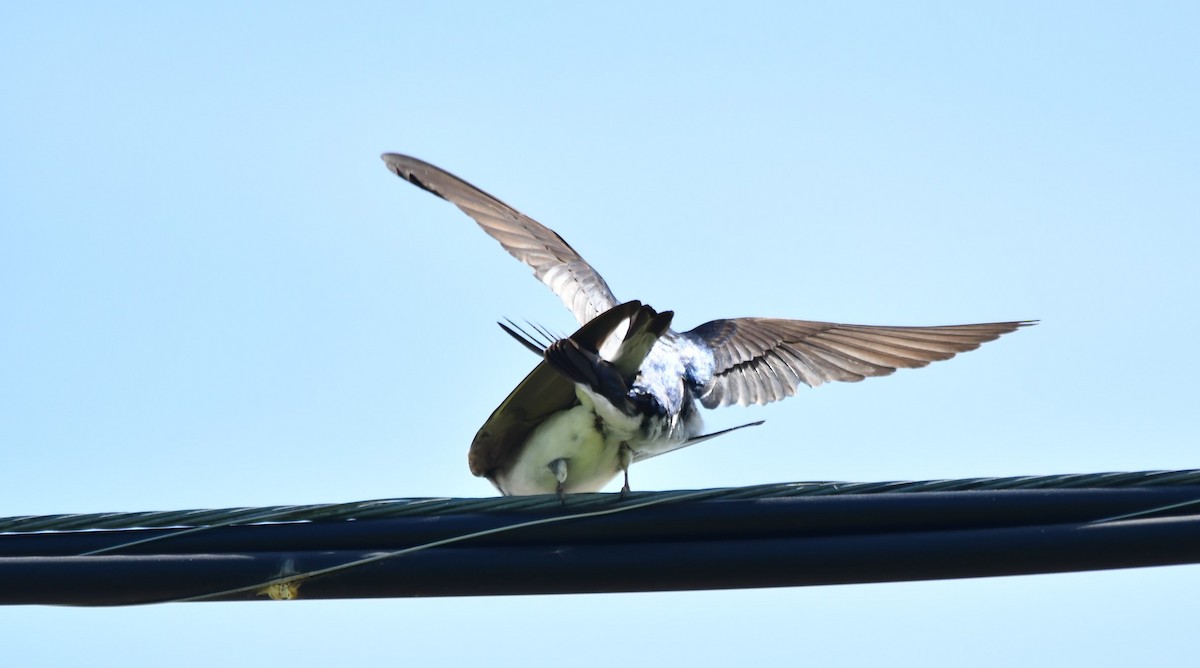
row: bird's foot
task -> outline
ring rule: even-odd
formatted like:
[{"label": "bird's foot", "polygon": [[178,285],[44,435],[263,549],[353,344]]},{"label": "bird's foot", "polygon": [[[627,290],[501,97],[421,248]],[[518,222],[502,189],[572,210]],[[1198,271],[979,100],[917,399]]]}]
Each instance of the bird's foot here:
[{"label": "bird's foot", "polygon": [[633,456],[633,450],[628,444],[623,442],[620,446],[618,454],[620,466],[623,472],[624,480],[624,484],[620,491],[620,499],[625,500],[631,491],[629,483],[629,468],[632,462]]},{"label": "bird's foot", "polygon": [[549,462],[548,467],[556,478],[557,483],[555,492],[561,502],[565,505],[565,485],[568,475],[567,459],[563,458],[559,458]]}]

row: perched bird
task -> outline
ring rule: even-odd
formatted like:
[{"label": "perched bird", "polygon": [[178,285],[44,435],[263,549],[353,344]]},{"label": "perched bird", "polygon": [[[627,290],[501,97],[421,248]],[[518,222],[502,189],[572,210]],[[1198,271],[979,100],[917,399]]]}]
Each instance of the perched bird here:
[{"label": "perched bird", "polygon": [[667,452],[731,430],[704,435],[696,400],[706,408],[767,403],[793,395],[800,383],[814,387],[833,380],[853,382],[947,359],[1032,322],[1022,321],[931,327],[883,327],[769,318],[715,319],[683,333],[670,329],[672,312],[659,312],[637,301],[620,304],[600,275],[558,234],[460,178],[416,158],[389,153],[382,156],[387,167],[401,178],[456,205],[559,296],[581,324],[580,330],[561,340],[538,342],[534,336],[500,325],[544,359],[493,413],[474,438],[468,458],[472,474],[488,478],[504,496],[597,491],[622,472],[627,492],[630,463]]}]

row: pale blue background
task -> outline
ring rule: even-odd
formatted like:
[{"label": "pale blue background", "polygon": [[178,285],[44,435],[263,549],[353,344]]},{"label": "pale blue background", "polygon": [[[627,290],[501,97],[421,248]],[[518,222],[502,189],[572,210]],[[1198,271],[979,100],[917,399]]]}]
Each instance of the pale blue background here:
[{"label": "pale blue background", "polygon": [[[1200,467],[1196,444],[1200,139],[1200,16],[1194,3],[669,3],[353,3],[345,10],[299,4],[197,3],[191,6],[5,3],[0,20],[0,515],[330,502],[392,496],[491,495],[490,485],[468,474],[464,453],[478,425],[534,362],[492,323],[504,315],[570,331],[574,323],[554,297],[457,210],[388,174],[377,154],[404,151],[448,168],[555,228],[605,274],[617,295],[676,310],[682,328],[721,316],[761,315],[880,324],[937,324],[1040,317],[1043,323],[950,362],[861,384],[821,388],[769,408],[711,412],[713,428],[766,417],[766,425],[634,467],[636,489],[691,488],[799,480],[879,480]],[[0,608],[0,638],[6,665],[72,665],[721,665],[744,660],[801,666],[867,663],[1121,665],[1192,656],[1198,567],[929,583],[680,594],[176,605],[124,609]]]}]

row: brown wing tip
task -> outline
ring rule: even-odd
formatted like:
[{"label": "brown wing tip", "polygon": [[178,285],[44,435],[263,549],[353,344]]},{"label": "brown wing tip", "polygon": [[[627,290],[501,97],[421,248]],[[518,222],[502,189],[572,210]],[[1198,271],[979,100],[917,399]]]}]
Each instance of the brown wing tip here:
[{"label": "brown wing tip", "polygon": [[442,194],[422,181],[416,174],[416,169],[422,167],[425,163],[409,156],[393,153],[383,153],[381,157],[388,169],[401,178],[426,191],[442,199],[446,199]]},{"label": "brown wing tip", "polygon": [[989,341],[994,340],[1004,335],[1015,331],[1022,328],[1029,327],[1039,324],[1040,320],[1032,319],[1034,320],[1027,320],[991,323],[987,326],[994,327],[993,336],[987,339],[983,339],[978,343],[983,343]]},{"label": "brown wing tip", "polygon": [[488,447],[492,439],[491,434],[481,429],[473,441],[468,453],[468,464],[470,472],[477,477],[492,477],[496,468],[492,455],[494,451]]}]

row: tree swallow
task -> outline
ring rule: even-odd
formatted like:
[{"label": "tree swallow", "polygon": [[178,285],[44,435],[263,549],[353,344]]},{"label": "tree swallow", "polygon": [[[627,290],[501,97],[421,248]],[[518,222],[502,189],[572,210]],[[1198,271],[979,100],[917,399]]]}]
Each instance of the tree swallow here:
[{"label": "tree swallow", "polygon": [[708,409],[735,404],[764,404],[792,396],[801,383],[813,387],[832,381],[854,382],[950,358],[1033,321],[925,327],[883,327],[769,318],[715,319],[683,333],[671,330],[672,312],[659,312],[636,301],[619,303],[601,276],[558,234],[460,178],[416,158],[390,153],[381,156],[389,170],[407,181],[457,206],[556,293],[582,326],[567,338],[538,337],[500,325],[544,359],[492,414],[473,440],[468,459],[471,472],[491,481],[503,495],[596,492],[622,472],[627,492],[629,464],[689,445],[730,430],[704,435],[696,401]]}]

